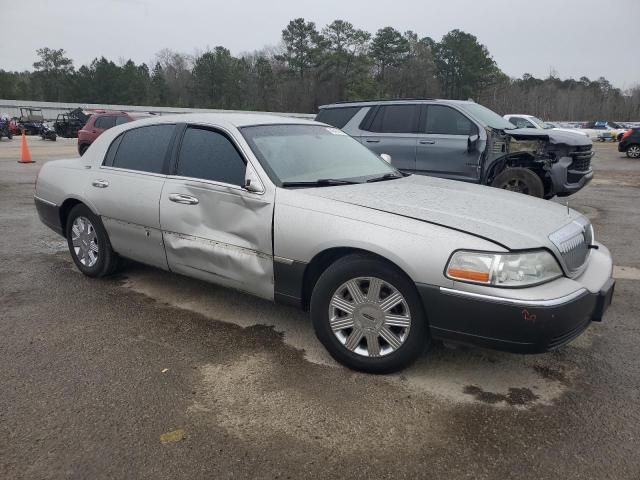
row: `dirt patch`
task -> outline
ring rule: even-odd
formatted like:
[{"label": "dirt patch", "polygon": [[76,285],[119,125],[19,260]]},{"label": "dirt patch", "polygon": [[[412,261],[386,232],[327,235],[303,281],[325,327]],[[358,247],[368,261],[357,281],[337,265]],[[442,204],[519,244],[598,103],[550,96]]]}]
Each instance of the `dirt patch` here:
[{"label": "dirt patch", "polygon": [[464,390],[465,394],[473,396],[477,400],[489,404],[496,404],[502,402],[512,406],[523,406],[533,402],[539,398],[528,388],[509,388],[508,394],[502,394],[484,391],[483,389],[475,385],[467,385]]}]

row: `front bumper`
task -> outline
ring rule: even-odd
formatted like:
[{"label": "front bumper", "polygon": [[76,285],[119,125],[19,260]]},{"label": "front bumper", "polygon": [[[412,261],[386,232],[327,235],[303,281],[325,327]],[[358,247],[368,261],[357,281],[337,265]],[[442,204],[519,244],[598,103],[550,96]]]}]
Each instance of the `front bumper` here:
[{"label": "front bumper", "polygon": [[559,196],[567,196],[577,192],[589,183],[592,179],[594,174],[592,169],[584,170],[575,170],[571,168],[573,161],[572,157],[562,157],[559,161],[553,164],[549,173],[551,178],[554,193]]},{"label": "front bumper", "polygon": [[598,292],[594,293],[584,288],[559,298],[548,300],[522,301],[421,284],[417,286],[425,308],[433,337],[464,342],[484,347],[518,353],[540,353],[555,349],[569,342],[581,334],[594,321],[601,321],[606,310],[611,303],[615,285],[614,278],[609,278]]}]

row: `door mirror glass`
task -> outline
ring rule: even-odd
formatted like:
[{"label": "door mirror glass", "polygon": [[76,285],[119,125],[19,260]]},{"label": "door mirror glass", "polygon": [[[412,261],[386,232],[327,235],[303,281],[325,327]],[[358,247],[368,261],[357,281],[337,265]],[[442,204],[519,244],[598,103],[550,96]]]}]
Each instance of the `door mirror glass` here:
[{"label": "door mirror glass", "polygon": [[254,193],[264,193],[264,188],[259,178],[252,165],[248,164],[246,169],[245,178],[243,189],[249,192]]},{"label": "door mirror glass", "polygon": [[390,164],[391,164],[392,158],[389,154],[383,153],[379,155],[384,161]]}]

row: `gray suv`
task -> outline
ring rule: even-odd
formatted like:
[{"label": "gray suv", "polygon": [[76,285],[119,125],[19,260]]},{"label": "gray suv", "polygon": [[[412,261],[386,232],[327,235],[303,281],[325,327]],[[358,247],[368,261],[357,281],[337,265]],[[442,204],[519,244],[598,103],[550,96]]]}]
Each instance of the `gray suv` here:
[{"label": "gray suv", "polygon": [[519,129],[490,109],[471,101],[419,99],[339,103],[321,106],[316,120],[341,129],[377,153],[390,155],[394,166],[403,172],[447,178],[483,184],[544,198],[572,195],[586,185],[593,177],[592,163],[592,141],[586,136],[570,131]]}]

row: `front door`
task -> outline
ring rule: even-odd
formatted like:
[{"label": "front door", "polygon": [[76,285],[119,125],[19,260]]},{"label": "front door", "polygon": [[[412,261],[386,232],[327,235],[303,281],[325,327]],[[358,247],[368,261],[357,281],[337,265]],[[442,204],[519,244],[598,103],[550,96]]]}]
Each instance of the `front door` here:
[{"label": "front door", "polygon": [[167,178],[162,193],[160,204],[160,219],[169,269],[173,271],[251,293],[269,299],[273,299],[273,279],[272,234],[273,198],[267,193],[253,193],[243,189],[247,162],[231,136],[224,131],[192,125],[187,127],[184,132],[172,175]]},{"label": "front door", "polygon": [[469,148],[469,137],[479,133],[478,128],[474,123],[459,111],[449,106],[429,104],[425,107],[426,111],[421,122],[421,133],[417,140],[416,163],[416,173],[421,174],[474,182],[479,181],[481,151],[475,148]]}]

